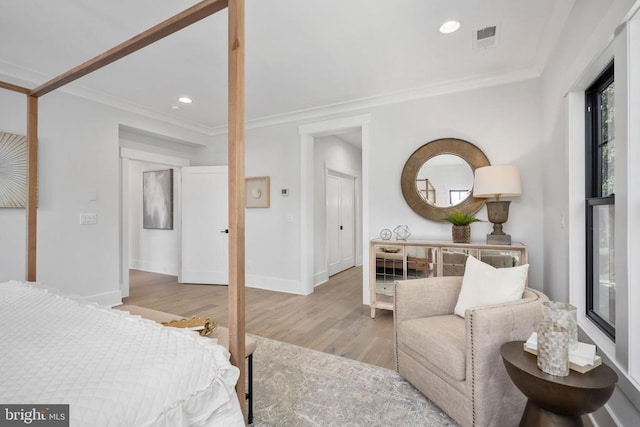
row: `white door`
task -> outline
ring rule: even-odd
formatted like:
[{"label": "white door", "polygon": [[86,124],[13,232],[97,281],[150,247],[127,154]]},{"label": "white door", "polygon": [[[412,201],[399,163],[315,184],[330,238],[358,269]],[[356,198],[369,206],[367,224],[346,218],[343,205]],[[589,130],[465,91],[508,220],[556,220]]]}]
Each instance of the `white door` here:
[{"label": "white door", "polygon": [[327,213],[328,251],[328,262],[329,276],[334,275],[341,270],[341,250],[340,237],[341,233],[340,226],[340,194],[341,178],[334,175],[329,174],[326,181]]},{"label": "white door", "polygon": [[327,176],[326,184],[327,210],[328,248],[328,267],[330,276],[349,268],[355,265],[355,182],[353,178],[339,175],[330,172]]},{"label": "white door", "polygon": [[341,207],[340,211],[341,215],[340,239],[341,249],[341,271],[349,268],[355,266],[355,180],[351,178],[343,178],[341,182]]},{"label": "white door", "polygon": [[181,272],[179,279],[180,283],[228,284],[228,168],[224,166],[207,166],[203,167],[182,167],[182,239]]}]

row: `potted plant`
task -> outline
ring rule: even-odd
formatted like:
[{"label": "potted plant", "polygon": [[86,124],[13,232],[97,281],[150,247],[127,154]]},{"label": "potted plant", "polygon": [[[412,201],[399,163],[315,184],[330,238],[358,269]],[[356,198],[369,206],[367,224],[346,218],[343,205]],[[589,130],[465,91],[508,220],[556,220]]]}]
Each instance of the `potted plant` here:
[{"label": "potted plant", "polygon": [[470,243],[470,224],[476,222],[481,221],[473,216],[473,214],[463,213],[459,211],[454,211],[446,216],[444,219],[452,224],[452,237],[453,243]]}]

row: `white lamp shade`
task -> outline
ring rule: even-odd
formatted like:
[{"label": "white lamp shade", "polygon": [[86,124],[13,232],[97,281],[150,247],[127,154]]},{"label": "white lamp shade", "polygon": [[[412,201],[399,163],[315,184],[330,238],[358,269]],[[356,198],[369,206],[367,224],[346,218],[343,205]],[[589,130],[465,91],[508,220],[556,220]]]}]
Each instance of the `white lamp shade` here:
[{"label": "white lamp shade", "polygon": [[475,172],[473,196],[479,198],[504,197],[516,196],[522,194],[519,167],[512,165],[496,165],[477,168]]}]

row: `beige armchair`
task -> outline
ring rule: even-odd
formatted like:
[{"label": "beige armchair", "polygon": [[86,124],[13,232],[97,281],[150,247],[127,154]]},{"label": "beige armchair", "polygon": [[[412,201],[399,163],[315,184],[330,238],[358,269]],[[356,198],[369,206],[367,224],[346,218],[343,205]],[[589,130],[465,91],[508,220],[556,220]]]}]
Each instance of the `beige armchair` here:
[{"label": "beige armchair", "polygon": [[463,426],[496,426],[503,427],[517,425],[524,409],[526,399],[510,380],[504,367],[499,351],[504,342],[527,339],[542,316],[541,303],[549,300],[545,295],[527,287],[521,300],[494,305],[468,309],[464,319],[453,314],[462,282],[462,277],[438,277],[424,279],[397,281],[395,287],[394,334],[396,354],[396,364],[398,372],[437,405]]}]

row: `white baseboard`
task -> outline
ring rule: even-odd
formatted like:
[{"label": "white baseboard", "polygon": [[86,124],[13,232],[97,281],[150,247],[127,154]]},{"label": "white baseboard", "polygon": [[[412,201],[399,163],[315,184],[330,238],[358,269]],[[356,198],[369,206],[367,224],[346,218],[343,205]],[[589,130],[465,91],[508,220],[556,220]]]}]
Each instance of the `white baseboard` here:
[{"label": "white baseboard", "polygon": [[314,289],[319,286],[323,284],[328,282],[329,281],[328,277],[326,280],[320,281],[316,281],[314,285]]},{"label": "white baseboard", "polygon": [[179,268],[177,263],[173,264],[161,263],[153,261],[130,259],[129,264],[129,268],[148,272],[178,276],[179,272]]},{"label": "white baseboard", "polygon": [[623,425],[616,422],[606,405],[595,412],[587,415],[588,418],[594,427],[615,427]]},{"label": "white baseboard", "polygon": [[254,275],[247,275],[245,279],[246,285],[247,287],[254,288],[300,295],[307,295],[310,293],[302,290],[302,285],[299,280],[285,279],[273,277]]},{"label": "white baseboard", "polygon": [[329,279],[328,270],[324,270],[315,274],[313,279],[314,283],[314,287],[315,287],[327,282]]}]

